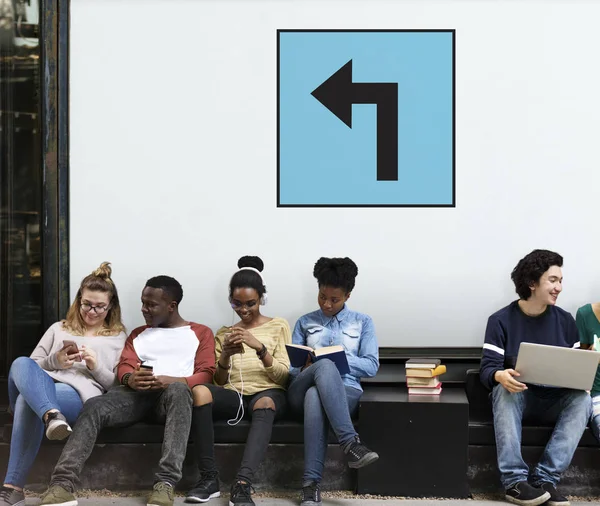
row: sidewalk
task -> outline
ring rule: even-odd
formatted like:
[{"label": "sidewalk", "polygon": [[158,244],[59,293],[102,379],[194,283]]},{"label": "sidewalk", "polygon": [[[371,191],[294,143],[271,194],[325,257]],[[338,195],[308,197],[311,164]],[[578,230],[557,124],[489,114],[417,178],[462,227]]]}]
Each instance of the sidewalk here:
[{"label": "sidewalk", "polygon": [[[502,501],[458,500],[416,500],[384,499],[380,500],[370,499],[329,499],[323,498],[323,506],[384,506],[429,506],[506,506],[510,503]],[[144,497],[140,496],[139,498],[123,497],[112,497],[84,498],[78,500],[80,506],[145,506],[146,502]],[[300,500],[270,498],[255,498],[256,506],[299,506]],[[228,500],[223,498],[217,498],[202,504],[209,506],[228,506]],[[39,499],[29,498],[26,506],[39,505]],[[571,506],[591,506],[591,502],[571,502]],[[184,505],[183,498],[178,497],[174,503],[179,506]]]}]

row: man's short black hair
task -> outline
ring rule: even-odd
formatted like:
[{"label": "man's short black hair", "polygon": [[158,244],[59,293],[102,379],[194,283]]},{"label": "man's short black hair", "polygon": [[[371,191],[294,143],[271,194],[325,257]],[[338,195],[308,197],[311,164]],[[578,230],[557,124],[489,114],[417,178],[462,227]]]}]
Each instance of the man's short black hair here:
[{"label": "man's short black hair", "polygon": [[559,254],[548,250],[536,249],[521,259],[511,273],[511,278],[515,285],[516,292],[522,300],[527,300],[532,294],[530,286],[533,284],[538,283],[541,277],[550,267],[555,266],[562,267],[563,263],[563,257]]},{"label": "man's short black hair", "polygon": [[175,279],[169,276],[164,275],[160,275],[151,278],[146,282],[146,286],[151,288],[160,289],[169,297],[179,305],[183,297],[183,292],[181,284]]}]

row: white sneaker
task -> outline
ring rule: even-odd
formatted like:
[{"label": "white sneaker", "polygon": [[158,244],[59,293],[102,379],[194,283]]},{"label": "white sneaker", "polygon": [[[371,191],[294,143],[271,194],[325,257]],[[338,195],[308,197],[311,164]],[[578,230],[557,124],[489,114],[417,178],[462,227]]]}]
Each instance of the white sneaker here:
[{"label": "white sneaker", "polygon": [[46,428],[46,437],[50,440],[62,440],[68,437],[72,433],[72,429],[67,422],[65,417],[59,412],[52,412],[48,414],[45,424]]}]

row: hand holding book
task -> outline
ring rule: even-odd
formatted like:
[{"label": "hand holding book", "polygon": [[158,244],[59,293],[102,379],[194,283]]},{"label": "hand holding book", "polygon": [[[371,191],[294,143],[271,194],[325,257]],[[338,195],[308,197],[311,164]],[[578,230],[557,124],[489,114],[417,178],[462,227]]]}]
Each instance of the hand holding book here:
[{"label": "hand holding book", "polygon": [[305,368],[312,363],[324,358],[330,359],[337,367],[341,375],[348,374],[350,370],[344,348],[340,345],[324,347],[316,349],[307,346],[292,344],[286,344],[286,349],[292,366]]}]

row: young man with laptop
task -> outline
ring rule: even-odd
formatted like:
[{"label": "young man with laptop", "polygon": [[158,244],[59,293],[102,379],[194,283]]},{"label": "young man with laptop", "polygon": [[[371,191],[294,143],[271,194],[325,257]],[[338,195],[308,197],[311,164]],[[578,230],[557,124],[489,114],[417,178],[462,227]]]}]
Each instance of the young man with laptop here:
[{"label": "young man with laptop", "polygon": [[[515,366],[520,344],[524,342],[570,348],[579,347],[578,331],[573,316],[555,305],[562,288],[562,269],[563,259],[559,254],[545,250],[535,250],[520,260],[510,275],[520,298],[489,317],[487,325],[480,374],[482,383],[491,390],[498,463],[506,499],[510,502],[523,506],[535,506],[546,503],[550,506],[568,506],[570,502],[555,489],[562,474],[568,467],[590,417],[591,405],[589,394],[583,390],[550,387],[520,382]],[[524,417],[555,424],[555,428],[540,460],[531,472],[522,457],[521,442],[522,421]]]}]

